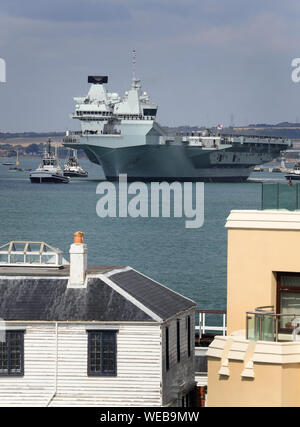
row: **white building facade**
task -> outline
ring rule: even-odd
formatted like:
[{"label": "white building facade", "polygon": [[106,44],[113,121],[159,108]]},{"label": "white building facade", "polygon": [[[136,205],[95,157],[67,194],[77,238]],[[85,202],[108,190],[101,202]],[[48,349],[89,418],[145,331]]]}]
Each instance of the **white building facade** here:
[{"label": "white building facade", "polygon": [[5,321],[1,323],[0,360],[0,406],[192,406],[195,388],[194,363],[195,303],[128,267],[92,267],[83,274],[83,282],[72,286],[69,264],[57,269],[10,266],[0,266],[0,316]]}]

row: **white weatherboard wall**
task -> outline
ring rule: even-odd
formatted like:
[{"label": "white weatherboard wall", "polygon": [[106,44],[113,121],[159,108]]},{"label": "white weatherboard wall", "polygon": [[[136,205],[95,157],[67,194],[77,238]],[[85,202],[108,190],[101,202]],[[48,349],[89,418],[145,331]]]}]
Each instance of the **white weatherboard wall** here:
[{"label": "white weatherboard wall", "polygon": [[[25,377],[20,377],[0,376],[0,406],[46,406],[54,387],[53,374],[55,371],[55,346],[56,342],[55,335],[55,325],[42,325],[27,326],[24,324],[17,324],[22,329],[26,329],[24,335],[24,357]],[[9,325],[9,321],[5,324]]]},{"label": "white weatherboard wall", "polygon": [[[46,406],[53,396],[50,406],[93,406],[162,406],[161,389],[161,329],[159,324],[125,323],[119,323],[119,331],[117,335],[117,377],[88,377],[87,372],[87,350],[88,336],[86,329],[90,329],[92,324],[58,323],[58,343],[57,388],[54,398],[56,365],[56,333],[55,322],[50,324],[24,323],[18,323],[18,327],[27,329],[24,335],[24,377],[0,377],[0,406]],[[100,329],[103,324],[93,323],[93,328]]]}]

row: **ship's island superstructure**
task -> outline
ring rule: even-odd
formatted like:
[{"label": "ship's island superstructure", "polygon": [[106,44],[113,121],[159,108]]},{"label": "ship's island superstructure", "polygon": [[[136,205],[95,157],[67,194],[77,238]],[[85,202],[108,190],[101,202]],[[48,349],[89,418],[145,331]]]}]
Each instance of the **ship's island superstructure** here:
[{"label": "ship's island superstructure", "polygon": [[255,165],[262,164],[270,161],[291,145],[290,141],[276,137],[259,137],[228,135],[223,135],[206,130],[189,135],[168,135],[165,129],[156,121],[157,105],[151,102],[147,93],[142,90],[140,80],[136,78],[134,71],[131,87],[121,98],[117,93],[107,91],[108,76],[88,76],[88,82],[91,86],[87,96],[74,98],[76,105],[72,118],[80,120],[81,126],[81,132],[67,133],[63,142],[65,146],[75,149],[83,149],[91,162],[101,165],[108,180],[118,180],[119,174],[127,174],[127,180],[159,181],[164,180],[185,180],[241,182],[247,179]]}]

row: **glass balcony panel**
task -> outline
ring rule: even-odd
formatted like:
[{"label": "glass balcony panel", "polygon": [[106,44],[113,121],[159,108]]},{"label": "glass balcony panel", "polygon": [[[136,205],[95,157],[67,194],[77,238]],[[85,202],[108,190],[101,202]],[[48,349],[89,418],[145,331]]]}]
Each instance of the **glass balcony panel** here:
[{"label": "glass balcony panel", "polygon": [[278,207],[278,185],[276,184],[262,184],[262,209],[277,209]]},{"label": "glass balcony panel", "polygon": [[286,183],[262,183],[262,209],[279,209],[296,210],[300,208],[300,187],[299,183],[294,182],[290,185],[287,181]]},{"label": "glass balcony panel", "polygon": [[248,335],[248,339],[252,341],[256,341],[259,340],[259,335],[261,319],[260,316],[257,316],[253,314],[248,314],[247,319],[247,325]]},{"label": "glass balcony panel", "polygon": [[253,315],[247,315],[247,323],[248,339],[254,341],[255,341],[255,316]]},{"label": "glass balcony panel", "polygon": [[298,185],[296,184],[290,186],[286,184],[278,184],[279,188],[278,207],[279,209],[296,210],[297,208],[297,189]]},{"label": "glass balcony panel", "polygon": [[261,340],[266,341],[274,341],[275,339],[275,320],[274,316],[270,315],[264,315],[262,321],[261,336]]},{"label": "glass balcony panel", "polygon": [[258,311],[251,313],[247,313],[247,323],[248,339],[252,341],[258,341],[258,340],[275,342],[278,341],[300,341],[300,315],[293,313],[287,314],[263,313]]},{"label": "glass balcony panel", "polygon": [[255,315],[254,322],[254,337],[256,341],[260,339],[260,334],[261,326],[262,316],[260,315]]}]

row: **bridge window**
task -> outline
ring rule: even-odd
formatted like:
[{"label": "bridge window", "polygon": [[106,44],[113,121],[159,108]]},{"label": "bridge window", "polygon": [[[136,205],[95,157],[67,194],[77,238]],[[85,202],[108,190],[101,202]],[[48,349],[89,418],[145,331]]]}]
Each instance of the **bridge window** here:
[{"label": "bridge window", "polygon": [[143,112],[144,116],[154,116],[152,117],[156,116],[157,110],[158,109],[143,109]]}]

